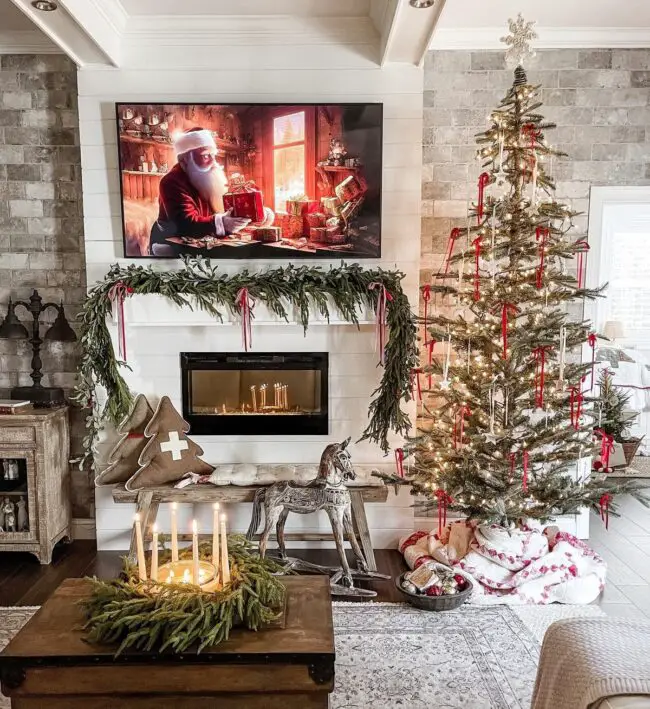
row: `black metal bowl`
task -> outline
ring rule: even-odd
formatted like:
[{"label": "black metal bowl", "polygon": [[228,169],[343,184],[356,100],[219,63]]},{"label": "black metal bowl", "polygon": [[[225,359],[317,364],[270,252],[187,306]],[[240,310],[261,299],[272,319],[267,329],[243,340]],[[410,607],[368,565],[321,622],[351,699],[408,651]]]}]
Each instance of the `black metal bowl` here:
[{"label": "black metal bowl", "polygon": [[461,572],[457,572],[464,576],[468,584],[467,588],[454,595],[429,596],[422,594],[413,594],[403,589],[401,585],[405,574],[402,574],[394,580],[396,587],[411,605],[417,608],[429,611],[446,611],[453,610],[459,607],[468,599],[471,594],[473,589],[473,585],[469,578]]}]

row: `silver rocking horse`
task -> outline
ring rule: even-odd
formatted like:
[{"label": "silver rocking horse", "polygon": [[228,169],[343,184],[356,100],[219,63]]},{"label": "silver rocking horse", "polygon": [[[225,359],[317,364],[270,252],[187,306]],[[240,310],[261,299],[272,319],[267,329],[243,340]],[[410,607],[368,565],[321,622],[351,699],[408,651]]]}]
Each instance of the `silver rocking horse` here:
[{"label": "silver rocking horse", "polygon": [[[260,524],[262,505],[265,513],[265,525],[259,544],[260,556],[265,557],[269,537],[275,524],[279,555],[292,570],[334,574],[331,578],[332,593],[340,595],[376,596],[374,591],[354,588],[353,578],[391,578],[384,575],[368,571],[367,562],[355,535],[351,514],[351,500],[346,481],[357,479],[347,447],[351,440],[349,436],[345,441],[328,445],[322,454],[317,477],[309,483],[279,482],[257,491],[254,499],[252,519],[247,534],[249,540],[254,537]],[[286,557],[284,528],[289,512],[308,514],[322,509],[329,515],[341,567],[336,569]],[[348,537],[359,569],[351,572],[344,548],[344,532]]]}]

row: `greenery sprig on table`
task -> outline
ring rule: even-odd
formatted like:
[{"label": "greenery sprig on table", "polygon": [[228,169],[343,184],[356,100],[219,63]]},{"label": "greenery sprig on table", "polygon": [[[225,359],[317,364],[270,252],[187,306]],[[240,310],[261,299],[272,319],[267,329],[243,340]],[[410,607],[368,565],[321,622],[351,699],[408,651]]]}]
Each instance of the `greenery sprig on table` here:
[{"label": "greenery sprig on table", "polygon": [[[92,455],[99,432],[106,418],[117,424],[127,413],[132,401],[132,395],[119,369],[127,365],[116,358],[107,324],[112,307],[109,293],[117,283],[127,288],[131,294],[160,294],[179,306],[203,310],[220,320],[227,311],[238,318],[237,294],[245,287],[254,301],[263,303],[280,318],[289,321],[288,307],[296,307],[303,329],[308,329],[311,306],[329,320],[332,304],[349,323],[359,324],[359,308],[365,306],[376,307],[380,289],[370,289],[370,285],[378,282],[386,288],[392,298],[387,309],[388,342],[386,346],[383,376],[369,406],[369,423],[361,438],[376,442],[387,453],[389,430],[405,436],[410,427],[409,416],[401,409],[401,399],[411,399],[410,375],[418,360],[416,341],[416,321],[401,285],[404,273],[379,268],[365,269],[358,264],[345,264],[327,269],[311,266],[288,266],[252,273],[246,269],[234,275],[221,274],[208,260],[186,258],[181,270],[161,271],[133,264],[126,267],[113,265],[104,280],[91,289],[80,313],[82,354],[79,384],[74,398],[80,405],[90,407],[83,463]],[[107,396],[105,406],[99,408],[95,392],[100,386]]]},{"label": "greenery sprig on table", "polygon": [[[135,568],[127,561],[121,577],[110,581],[92,580],[92,591],[89,599],[84,602],[86,640],[92,643],[118,645],[116,656],[128,649],[180,653],[192,648],[198,652],[227,640],[233,627],[241,625],[253,631],[277,619],[282,611],[285,588],[276,574],[284,571],[283,567],[270,559],[261,559],[244,538],[233,535],[228,538],[231,581],[222,591],[206,592],[191,584],[171,584],[140,581]],[[199,550],[200,559],[211,561],[211,544],[201,544]],[[170,552],[162,551],[159,556],[161,565],[170,561]],[[191,550],[180,550],[179,559],[191,558]]]}]

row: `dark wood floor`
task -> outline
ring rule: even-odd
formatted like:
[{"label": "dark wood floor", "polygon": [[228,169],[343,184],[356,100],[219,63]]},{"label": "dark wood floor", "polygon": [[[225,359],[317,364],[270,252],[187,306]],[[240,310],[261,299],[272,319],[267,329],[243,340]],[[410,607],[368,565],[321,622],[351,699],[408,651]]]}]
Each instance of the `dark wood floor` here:
[{"label": "dark wood floor", "polygon": [[[91,576],[108,579],[115,576],[120,570],[122,552],[97,552],[94,541],[76,541],[70,544],[61,544],[56,547],[51,566],[41,566],[33,555],[18,553],[0,553],[0,606],[28,605],[35,606],[41,605],[64,579]],[[391,575],[390,580],[373,581],[359,585],[374,589],[378,594],[374,601],[397,602],[403,601],[391,580],[406,568],[399,553],[394,550],[376,550],[379,572]],[[335,550],[303,550],[294,551],[294,555],[314,563],[335,565],[337,561]],[[350,598],[340,600],[356,600]]]}]

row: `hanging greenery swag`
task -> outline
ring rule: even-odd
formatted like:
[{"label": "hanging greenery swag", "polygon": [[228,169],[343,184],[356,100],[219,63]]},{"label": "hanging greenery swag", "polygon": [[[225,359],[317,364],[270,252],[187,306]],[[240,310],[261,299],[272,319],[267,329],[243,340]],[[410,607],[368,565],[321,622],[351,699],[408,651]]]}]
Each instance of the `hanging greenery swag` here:
[{"label": "hanging greenery swag", "polygon": [[[245,288],[254,302],[262,302],[280,318],[288,321],[288,306],[297,308],[304,331],[308,329],[311,305],[329,320],[331,303],[345,320],[358,326],[359,307],[381,308],[380,300],[387,291],[386,323],[389,335],[385,346],[382,382],[373,393],[369,408],[369,422],[360,439],[376,442],[385,453],[390,449],[387,438],[390,430],[405,436],[410,427],[409,417],[401,408],[401,399],[411,399],[410,371],[417,366],[416,321],[401,285],[403,272],[363,268],[358,264],[343,264],[339,267],[287,266],[254,273],[244,270],[234,275],[221,273],[206,260],[186,257],[181,270],[161,271],[133,264],[126,267],[113,265],[104,280],[91,289],[80,313],[82,354],[79,382],[74,398],[78,404],[92,409],[86,424],[85,455],[80,464],[92,457],[99,432],[106,418],[116,424],[128,413],[133,396],[119,370],[128,365],[116,357],[106,321],[112,310],[112,297],[117,288],[128,294],[157,294],[165,296],[176,305],[204,310],[220,320],[227,310],[237,319],[241,313],[237,295]],[[99,408],[95,392],[100,386],[106,393],[105,405]]]}]

